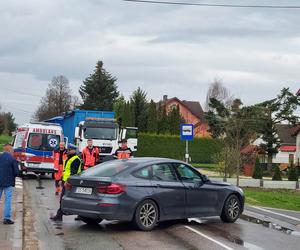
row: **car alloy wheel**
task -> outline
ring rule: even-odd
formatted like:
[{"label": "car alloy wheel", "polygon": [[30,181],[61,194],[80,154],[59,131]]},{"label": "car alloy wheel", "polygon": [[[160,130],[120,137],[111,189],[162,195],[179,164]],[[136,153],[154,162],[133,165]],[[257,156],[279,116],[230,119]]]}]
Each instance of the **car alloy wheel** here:
[{"label": "car alloy wheel", "polygon": [[143,225],[143,226],[147,227],[151,227],[155,221],[157,214],[156,216],[156,211],[154,205],[150,203],[146,203],[141,207],[140,212],[140,220]]},{"label": "car alloy wheel", "polygon": [[231,223],[236,221],[238,219],[241,212],[241,202],[237,196],[238,195],[232,194],[226,200],[224,204],[222,212],[220,216],[223,221]]},{"label": "car alloy wheel", "polygon": [[229,201],[228,206],[228,214],[232,220],[235,220],[238,216],[240,212],[240,209],[239,202],[236,197],[232,197]]},{"label": "car alloy wheel", "polygon": [[136,224],[138,228],[144,231],[148,231],[152,230],[155,226],[158,220],[158,210],[157,206],[155,202],[149,199],[150,200],[145,200],[139,204],[139,205],[136,210],[135,217],[135,224]]}]

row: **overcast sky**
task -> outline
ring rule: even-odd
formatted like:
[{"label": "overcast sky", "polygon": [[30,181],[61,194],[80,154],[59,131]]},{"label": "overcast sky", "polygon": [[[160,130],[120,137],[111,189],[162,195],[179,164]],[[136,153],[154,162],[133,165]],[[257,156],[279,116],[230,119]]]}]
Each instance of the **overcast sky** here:
[{"label": "overcast sky", "polygon": [[[206,93],[210,83],[216,78],[221,79],[226,87],[246,104],[251,104],[267,99],[275,97],[283,87],[289,87],[293,91],[297,91],[300,86],[300,9],[288,10],[251,9],[174,6],[132,3],[119,0],[12,0],[0,2],[0,102],[3,110],[13,112],[19,124],[29,121],[53,76],[64,74],[69,79],[73,94],[78,95],[78,89],[83,80],[93,71],[97,61],[102,59],[106,70],[118,79],[119,90],[127,98],[139,86],[147,92],[148,97],[158,101],[164,94],[182,99],[198,101],[204,106]],[[271,4],[300,5],[299,1],[280,0],[222,0],[190,0],[188,2],[258,4]]]}]

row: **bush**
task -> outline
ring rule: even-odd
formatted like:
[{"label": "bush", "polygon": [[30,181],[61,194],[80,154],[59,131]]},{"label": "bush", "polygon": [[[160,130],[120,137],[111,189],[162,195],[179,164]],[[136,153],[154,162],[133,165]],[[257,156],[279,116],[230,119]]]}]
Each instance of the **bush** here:
[{"label": "bush", "polygon": [[296,167],[294,167],[291,163],[291,165],[288,169],[288,180],[291,181],[298,181],[298,175]]},{"label": "bush", "polygon": [[278,165],[277,164],[274,168],[274,173],[272,179],[273,180],[281,181],[282,179],[280,169]]},{"label": "bush", "polygon": [[[181,141],[179,136],[163,135],[156,135],[144,133],[140,133],[138,139],[138,148],[136,156],[143,157],[163,157],[176,159],[180,160],[184,160],[185,152],[185,141]],[[189,153],[192,159],[192,162],[199,163],[213,163],[213,156],[220,151],[223,145],[222,141],[214,139],[208,138],[196,138],[192,141],[189,141]]]},{"label": "bush", "polygon": [[255,166],[253,173],[252,178],[257,179],[262,179],[263,175],[263,170],[260,164],[258,156],[256,159]]}]

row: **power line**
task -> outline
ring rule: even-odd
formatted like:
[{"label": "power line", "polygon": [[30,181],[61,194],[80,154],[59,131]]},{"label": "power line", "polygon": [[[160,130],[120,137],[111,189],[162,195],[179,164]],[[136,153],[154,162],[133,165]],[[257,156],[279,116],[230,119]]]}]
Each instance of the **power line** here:
[{"label": "power line", "polygon": [[5,87],[1,87],[1,89],[8,90],[9,91],[23,95],[27,95],[28,96],[42,98],[42,96],[32,94],[23,92],[16,90],[10,89]]},{"label": "power line", "polygon": [[155,4],[174,5],[189,6],[208,7],[215,7],[234,8],[257,8],[276,9],[300,9],[300,5],[274,5],[249,5],[229,4],[217,4],[199,3],[183,2],[163,1],[142,0],[141,0],[124,0],[122,1],[140,3],[151,4]]},{"label": "power line", "polygon": [[7,108],[6,109],[10,110],[9,109],[15,110],[15,111],[29,114],[33,114],[34,113],[27,111],[29,110],[25,110],[18,108],[5,104],[3,104],[4,109],[6,106]]}]

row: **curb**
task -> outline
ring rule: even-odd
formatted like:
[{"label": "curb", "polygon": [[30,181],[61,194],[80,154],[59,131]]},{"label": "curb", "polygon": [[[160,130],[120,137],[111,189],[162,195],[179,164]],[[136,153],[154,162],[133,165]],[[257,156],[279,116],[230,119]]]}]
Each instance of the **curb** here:
[{"label": "curb", "polygon": [[23,180],[17,176],[16,180],[15,191],[17,194],[17,196],[15,204],[15,220],[13,236],[13,244],[12,249],[15,250],[19,250],[23,249],[23,210],[24,206],[23,193]]}]

